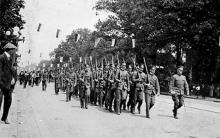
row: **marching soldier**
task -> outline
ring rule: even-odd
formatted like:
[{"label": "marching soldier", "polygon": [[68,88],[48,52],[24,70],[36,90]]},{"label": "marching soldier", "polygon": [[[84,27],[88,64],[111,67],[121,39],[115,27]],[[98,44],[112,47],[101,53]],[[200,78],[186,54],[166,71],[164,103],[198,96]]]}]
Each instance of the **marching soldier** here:
[{"label": "marching soldier", "polygon": [[55,94],[58,95],[59,93],[59,87],[60,89],[59,84],[59,70],[57,70],[56,72],[55,70],[54,76],[55,84],[54,82],[55,86],[54,89],[55,87]]},{"label": "marching soldier", "polygon": [[127,71],[126,70],[126,63],[123,63],[121,68],[122,69],[116,72],[115,80],[117,83],[117,88],[115,96],[117,97],[115,97],[116,103],[116,112],[119,116],[121,112],[121,110],[122,105],[126,102],[127,91],[129,86],[129,75]]},{"label": "marching soldier", "polygon": [[146,110],[146,117],[149,118],[150,118],[149,111],[154,105],[155,103],[155,98],[156,94],[158,97],[160,94],[160,88],[159,84],[158,79],[155,74],[156,67],[154,66],[150,66],[149,69],[150,73],[146,75],[145,84],[146,88],[145,90],[145,94]]},{"label": "marching soldier", "polygon": [[47,72],[45,70],[42,75],[42,91],[46,91],[47,85]]},{"label": "marching soldier", "polygon": [[70,72],[70,92],[69,99],[71,102],[71,97],[75,92],[76,88],[75,88],[77,84],[77,75],[73,70],[73,68]]},{"label": "marching soldier", "polygon": [[139,69],[133,74],[133,81],[135,84],[134,98],[134,102],[132,108],[132,112],[134,115],[135,111],[135,107],[138,102],[138,112],[140,115],[141,111],[141,106],[143,102],[144,85],[145,73],[143,71],[144,67],[142,64]]},{"label": "marching soldier", "polygon": [[128,110],[132,108],[129,107],[132,105],[132,100],[134,96],[134,83],[132,81],[133,71],[132,70],[132,66],[129,65],[128,69],[129,79],[130,87],[128,91],[129,97],[128,103],[127,104],[127,108]]},{"label": "marching soldier", "polygon": [[100,75],[99,78],[99,93],[98,91],[99,95],[98,97],[99,101],[99,106],[102,107],[103,107],[104,95],[105,94],[104,87],[105,84],[103,76],[104,75],[102,67],[99,74]]},{"label": "marching soldier", "polygon": [[85,104],[85,109],[88,109],[88,105],[90,93],[90,89],[92,85],[92,73],[91,73],[89,65],[86,65],[86,67],[85,71],[81,73],[81,82],[83,83],[83,87],[81,88],[83,88],[80,95],[81,99],[80,97],[81,108],[83,108]]},{"label": "marching soldier", "polygon": [[177,74],[173,75],[171,79],[169,88],[170,90],[171,95],[172,93],[172,98],[174,102],[174,106],[173,113],[175,119],[178,119],[177,114],[177,110],[181,107],[183,106],[184,102],[184,91],[186,91],[186,94],[189,95],[189,87],[185,76],[183,74],[182,76],[183,70],[183,66],[178,66],[177,70]]},{"label": "marching soldier", "polygon": [[114,78],[115,77],[114,74],[115,74],[113,65],[110,65],[110,69],[108,71],[107,80],[107,84],[108,82],[106,93],[107,93],[106,98],[106,102],[105,100],[107,108],[109,111],[109,112],[113,112],[112,107],[114,96],[115,91]]}]

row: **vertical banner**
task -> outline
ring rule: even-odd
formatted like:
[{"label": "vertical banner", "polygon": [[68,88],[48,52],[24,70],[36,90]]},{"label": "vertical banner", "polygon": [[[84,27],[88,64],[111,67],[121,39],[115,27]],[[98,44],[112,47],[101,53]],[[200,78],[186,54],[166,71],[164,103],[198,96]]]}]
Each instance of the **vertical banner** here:
[{"label": "vertical banner", "polygon": [[58,38],[59,37],[60,29],[57,29],[56,38]]},{"label": "vertical banner", "polygon": [[96,48],[101,39],[102,38],[98,38],[95,40],[95,44],[94,47]]},{"label": "vertical banner", "polygon": [[60,64],[57,64],[58,69],[60,66]]},{"label": "vertical banner", "polygon": [[87,64],[87,58],[85,56],[85,64]]},{"label": "vertical banner", "polygon": [[220,46],[220,35],[219,37],[219,48]]},{"label": "vertical banner", "polygon": [[80,34],[75,34],[75,42],[77,43],[79,40],[81,36]]},{"label": "vertical banner", "polygon": [[112,39],[112,42],[111,47],[115,47],[116,43],[116,39]]},{"label": "vertical banner", "polygon": [[82,61],[82,57],[80,57],[79,61],[80,59],[80,64]]},{"label": "vertical banner", "polygon": [[135,39],[132,39],[132,48],[135,48]]},{"label": "vertical banner", "polygon": [[62,64],[63,60],[63,57],[60,57],[60,61]]},{"label": "vertical banner", "polygon": [[42,25],[43,24],[39,23],[37,31],[38,33],[40,30]]}]

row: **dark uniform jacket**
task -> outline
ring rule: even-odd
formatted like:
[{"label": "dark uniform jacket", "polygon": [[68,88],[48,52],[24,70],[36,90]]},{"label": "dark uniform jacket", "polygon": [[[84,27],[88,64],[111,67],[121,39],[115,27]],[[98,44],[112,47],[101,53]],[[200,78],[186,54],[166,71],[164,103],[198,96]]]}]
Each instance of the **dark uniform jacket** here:
[{"label": "dark uniform jacket", "polygon": [[13,76],[16,81],[16,72],[13,68],[12,65],[12,61],[7,58],[6,54],[2,54],[1,56],[0,54],[0,89],[6,90],[10,90],[11,86],[11,83]]}]

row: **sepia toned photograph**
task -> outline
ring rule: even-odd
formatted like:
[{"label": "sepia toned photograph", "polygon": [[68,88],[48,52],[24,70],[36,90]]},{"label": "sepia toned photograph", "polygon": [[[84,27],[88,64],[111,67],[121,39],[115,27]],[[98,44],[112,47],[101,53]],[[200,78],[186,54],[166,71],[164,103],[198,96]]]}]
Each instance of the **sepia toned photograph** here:
[{"label": "sepia toned photograph", "polygon": [[220,138],[220,0],[0,0],[0,134],[0,138]]}]

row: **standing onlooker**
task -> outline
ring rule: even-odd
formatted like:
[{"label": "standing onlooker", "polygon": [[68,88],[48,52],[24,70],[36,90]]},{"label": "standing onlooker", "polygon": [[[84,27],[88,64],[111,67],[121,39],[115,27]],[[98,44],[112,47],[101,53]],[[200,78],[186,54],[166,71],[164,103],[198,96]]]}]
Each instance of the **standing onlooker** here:
[{"label": "standing onlooker", "polygon": [[0,97],[0,104],[2,101],[2,99],[4,95],[4,99],[3,114],[1,120],[2,121],[6,124],[10,124],[9,123],[7,119],[8,115],[12,100],[12,93],[16,80],[16,71],[13,67],[13,60],[15,57],[17,47],[10,43],[7,43],[4,48],[5,52],[1,55],[0,56],[0,90],[1,88]]}]

